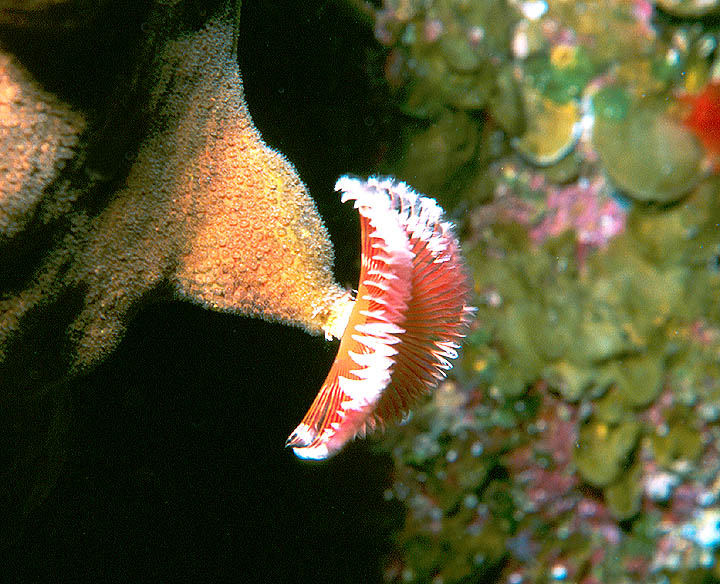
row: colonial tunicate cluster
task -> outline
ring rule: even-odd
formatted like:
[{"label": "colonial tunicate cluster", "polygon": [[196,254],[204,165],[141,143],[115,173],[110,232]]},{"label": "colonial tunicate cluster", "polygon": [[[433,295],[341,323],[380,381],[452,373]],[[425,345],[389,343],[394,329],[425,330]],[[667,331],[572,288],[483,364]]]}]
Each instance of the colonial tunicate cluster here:
[{"label": "colonial tunicate cluster", "polygon": [[[720,201],[717,37],[711,20],[696,20],[717,11],[717,3],[667,2],[475,2],[387,0],[376,16],[377,38],[389,48],[386,76],[404,113],[426,121],[409,125],[395,158],[384,163],[409,181],[430,184],[464,216],[465,248],[480,308],[464,352],[464,367],[386,443],[395,463],[395,480],[386,497],[404,502],[407,515],[385,569],[388,582],[508,582],[569,581],[582,583],[711,581],[720,577],[720,505],[717,499],[720,471]],[[446,76],[445,93],[430,94],[426,63],[446,63],[449,38],[464,62],[482,58],[484,99],[457,97],[474,81]],[[503,7],[498,28],[489,15]]]}]

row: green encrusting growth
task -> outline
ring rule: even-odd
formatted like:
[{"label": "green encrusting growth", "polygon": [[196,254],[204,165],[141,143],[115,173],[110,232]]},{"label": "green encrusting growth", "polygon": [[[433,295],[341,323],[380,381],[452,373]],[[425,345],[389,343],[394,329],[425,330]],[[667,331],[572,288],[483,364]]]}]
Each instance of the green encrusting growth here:
[{"label": "green encrusting growth", "polygon": [[[494,581],[491,574],[511,572],[514,565],[531,574],[559,560],[578,570],[591,566],[609,582],[618,582],[610,562],[596,560],[598,546],[616,549],[599,535],[601,528],[616,537],[625,557],[648,563],[656,555],[662,508],[686,518],[686,529],[696,529],[704,515],[682,516],[672,490],[684,479],[701,494],[718,466],[715,425],[720,418],[720,332],[720,274],[716,259],[720,249],[720,180],[714,177],[674,207],[633,206],[628,213],[627,228],[603,249],[578,259],[578,245],[569,234],[534,245],[523,228],[514,222],[498,222],[487,228],[468,254],[480,307],[475,328],[466,340],[462,371],[402,428],[391,432],[392,453],[399,465],[392,495],[407,502],[408,516],[399,540],[407,557],[423,558],[411,564],[414,582],[440,572],[445,582],[461,582],[470,575],[480,581]],[[623,536],[622,521],[633,528]]]}]

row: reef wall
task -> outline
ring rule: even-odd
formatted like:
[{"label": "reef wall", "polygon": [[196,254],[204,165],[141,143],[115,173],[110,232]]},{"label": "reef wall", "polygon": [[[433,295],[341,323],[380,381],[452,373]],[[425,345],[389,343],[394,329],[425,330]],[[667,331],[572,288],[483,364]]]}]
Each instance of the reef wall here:
[{"label": "reef wall", "polygon": [[409,182],[455,204],[480,310],[465,346],[463,367],[410,420],[378,445],[395,459],[395,483],[386,498],[403,502],[408,514],[384,569],[387,581],[398,582],[707,582],[720,578],[720,506],[717,498],[720,469],[720,181],[718,174],[720,60],[718,56],[717,2],[455,2],[386,1],[375,13],[376,38],[387,47],[385,76],[406,119],[402,138],[383,165]]}]

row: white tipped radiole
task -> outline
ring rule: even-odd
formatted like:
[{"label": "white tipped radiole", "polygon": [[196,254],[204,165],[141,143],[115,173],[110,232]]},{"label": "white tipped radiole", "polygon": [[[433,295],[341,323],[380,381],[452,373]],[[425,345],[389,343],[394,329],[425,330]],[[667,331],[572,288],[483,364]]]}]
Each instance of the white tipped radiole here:
[{"label": "white tipped radiole", "polygon": [[338,308],[344,312],[337,322],[347,321],[335,362],[306,416],[286,442],[300,458],[321,459],[329,457],[357,435],[404,416],[413,402],[433,388],[451,366],[449,360],[457,357],[458,341],[463,335],[475,310],[468,305],[471,290],[451,223],[443,221],[443,212],[434,200],[418,195],[404,183],[390,179],[373,177],[366,181],[345,175],[337,181],[336,190],[342,191],[342,202],[353,200],[361,218],[362,258],[357,298]]}]

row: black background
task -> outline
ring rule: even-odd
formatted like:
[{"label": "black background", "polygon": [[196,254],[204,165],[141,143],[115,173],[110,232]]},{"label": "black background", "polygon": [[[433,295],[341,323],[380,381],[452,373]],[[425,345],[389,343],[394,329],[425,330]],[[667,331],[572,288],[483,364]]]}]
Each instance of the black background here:
[{"label": "black background", "polygon": [[[99,582],[108,581],[379,582],[381,558],[389,550],[389,533],[402,519],[400,511],[382,500],[391,470],[389,458],[371,450],[368,440],[355,443],[329,462],[307,463],[282,448],[285,439],[305,413],[332,362],[336,346],[292,328],[236,316],[213,313],[179,301],[148,306],[135,318],[119,348],[97,369],[74,385],[64,470],[55,489],[18,532],[6,565],[8,581]],[[265,139],[292,159],[315,198],[336,246],[336,273],[341,285],[355,285],[358,267],[358,228],[353,209],[344,208],[331,188],[342,172],[368,173],[379,152],[382,132],[374,82],[372,30],[333,2],[261,2],[245,0],[241,11],[240,60],[249,107]]]}]

